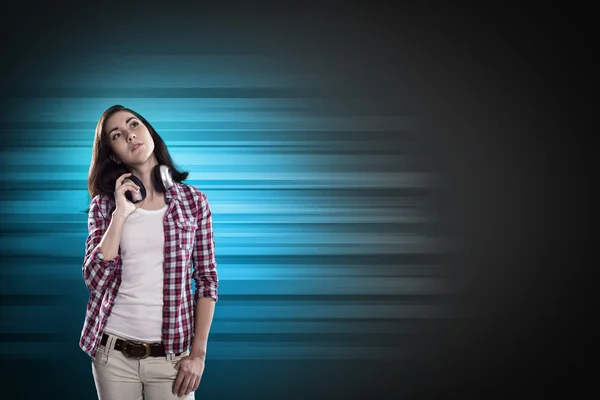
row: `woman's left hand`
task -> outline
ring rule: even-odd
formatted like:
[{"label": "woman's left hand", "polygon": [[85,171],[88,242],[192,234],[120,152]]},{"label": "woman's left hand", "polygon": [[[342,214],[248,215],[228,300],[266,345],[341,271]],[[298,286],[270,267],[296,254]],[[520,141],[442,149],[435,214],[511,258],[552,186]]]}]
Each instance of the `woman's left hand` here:
[{"label": "woman's left hand", "polygon": [[194,391],[198,388],[205,365],[205,359],[202,357],[194,357],[190,355],[181,359],[176,363],[175,368],[179,371],[173,387],[173,394],[174,394],[180,397],[188,394]]}]

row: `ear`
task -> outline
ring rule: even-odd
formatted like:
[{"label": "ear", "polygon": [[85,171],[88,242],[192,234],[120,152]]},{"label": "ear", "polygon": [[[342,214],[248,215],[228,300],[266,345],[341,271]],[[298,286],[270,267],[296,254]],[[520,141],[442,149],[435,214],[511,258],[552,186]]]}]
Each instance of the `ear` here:
[{"label": "ear", "polygon": [[118,164],[121,164],[121,161],[115,156],[113,155],[115,154],[112,154],[109,156],[112,161]]}]

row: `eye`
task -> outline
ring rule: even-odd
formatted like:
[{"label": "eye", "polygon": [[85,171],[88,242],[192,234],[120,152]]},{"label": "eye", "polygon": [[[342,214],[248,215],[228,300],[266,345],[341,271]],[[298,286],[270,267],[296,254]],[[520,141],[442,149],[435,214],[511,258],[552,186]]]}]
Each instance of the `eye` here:
[{"label": "eye", "polygon": [[134,120],[131,124],[132,127],[134,128],[138,126],[139,124],[139,122],[135,121]]},{"label": "eye", "polygon": [[112,139],[113,141],[117,139],[118,139],[118,138],[121,134],[120,132],[116,132],[112,137]]}]

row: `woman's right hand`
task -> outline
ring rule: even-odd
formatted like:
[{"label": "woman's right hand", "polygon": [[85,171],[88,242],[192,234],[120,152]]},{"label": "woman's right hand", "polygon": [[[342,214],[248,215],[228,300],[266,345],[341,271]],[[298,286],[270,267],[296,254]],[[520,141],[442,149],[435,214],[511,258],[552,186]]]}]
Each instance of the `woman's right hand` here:
[{"label": "woman's right hand", "polygon": [[139,186],[130,181],[125,181],[125,179],[131,175],[131,173],[127,173],[120,176],[116,181],[115,186],[115,190],[114,194],[116,202],[116,208],[114,213],[120,213],[124,217],[126,217],[137,209],[136,205],[128,200],[125,196],[126,191],[136,192],[140,190]]}]

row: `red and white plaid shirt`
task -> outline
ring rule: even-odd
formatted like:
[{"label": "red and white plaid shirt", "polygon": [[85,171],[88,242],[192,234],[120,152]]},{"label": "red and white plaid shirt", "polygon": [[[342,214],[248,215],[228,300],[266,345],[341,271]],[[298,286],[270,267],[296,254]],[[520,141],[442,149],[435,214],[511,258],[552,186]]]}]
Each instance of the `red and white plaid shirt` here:
[{"label": "red and white plaid shirt", "polygon": [[[201,298],[210,297],[218,301],[218,279],[217,275],[211,211],[206,196],[196,188],[185,184],[175,183],[164,195],[168,207],[164,220],[165,243],[164,248],[164,279],[162,339],[166,354],[184,352],[191,346],[194,332],[194,318],[196,301]],[[86,241],[86,251],[82,267],[85,284],[91,292],[88,302],[79,345],[86,354],[94,357],[120,286],[122,277],[121,269],[122,265],[120,249],[118,256],[111,260],[104,260],[99,251],[98,246],[110,223],[112,214],[116,206],[113,196],[99,195],[92,198],[88,219],[89,234]],[[196,286],[195,296],[192,287],[192,278]]]}]

